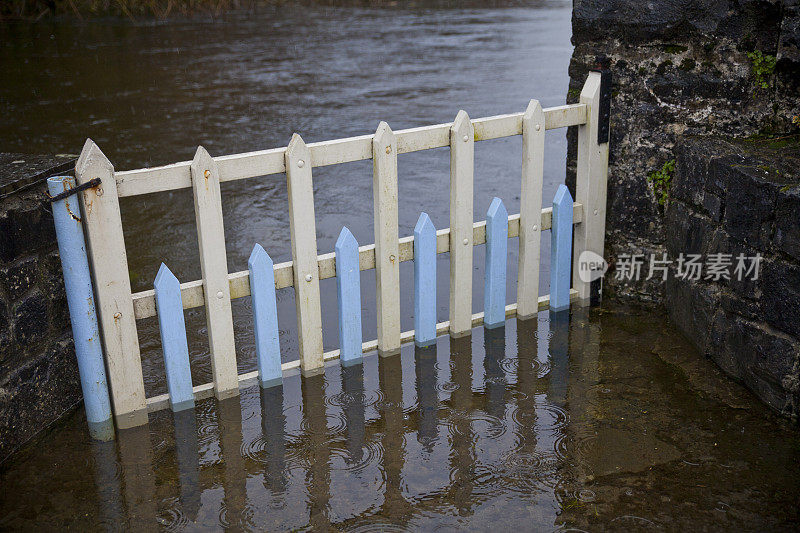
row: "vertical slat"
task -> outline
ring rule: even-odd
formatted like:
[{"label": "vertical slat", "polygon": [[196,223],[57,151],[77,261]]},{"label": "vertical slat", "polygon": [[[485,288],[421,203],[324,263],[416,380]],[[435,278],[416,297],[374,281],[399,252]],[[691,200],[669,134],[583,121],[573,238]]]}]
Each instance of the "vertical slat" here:
[{"label": "vertical slat", "polygon": [[199,146],[191,165],[191,171],[201,268],[205,299],[205,307],[215,393],[218,400],[239,395],[238,379],[229,286],[219,180],[219,172],[216,164],[206,150]]},{"label": "vertical slat", "polygon": [[94,281],[97,292],[97,306],[103,338],[116,425],[121,429],[129,428],[147,423],[147,412],[139,345],[133,307],[117,190],[113,167],[108,159],[91,140],[87,140],[76,166],[76,176],[79,184],[83,184],[95,178],[101,178],[101,185],[80,194],[89,246],[89,253]]},{"label": "vertical slat", "polygon": [[399,262],[398,239],[398,199],[397,146],[395,135],[387,123],[381,122],[373,139],[373,185],[375,250],[376,256],[378,350],[381,355],[390,355],[398,352],[400,348]]},{"label": "vertical slat", "polygon": [[422,212],[414,229],[414,315],[415,345],[422,347],[434,344],[436,339],[436,236],[436,230],[427,213]]},{"label": "vertical slat", "polygon": [[550,294],[550,309],[555,312],[569,307],[571,254],[572,248],[573,200],[566,186],[562,184],[558,188],[553,201],[551,236],[551,271]]},{"label": "vertical slat", "polygon": [[255,244],[248,261],[250,288],[253,307],[257,363],[259,374],[259,379],[261,387],[268,387],[282,383],[281,361],[276,294],[273,265],[273,260],[260,244]]},{"label": "vertical slat", "polygon": [[508,236],[508,213],[501,199],[495,197],[492,202],[487,212],[486,227],[485,283],[484,300],[484,325],[489,329],[505,325],[506,284]]},{"label": "vertical slat", "polygon": [[597,139],[600,105],[601,74],[597,72],[590,72],[580,96],[580,103],[587,105],[587,123],[579,126],[578,135],[576,181],[576,201],[584,205],[583,221],[575,229],[575,251],[573,261],[573,286],[578,292],[579,299],[584,302],[588,302],[591,295],[590,283],[582,281],[579,276],[579,267],[580,255],[585,251],[589,250],[603,257],[604,246],[607,188],[608,156],[609,143],[598,144]]},{"label": "vertical slat", "polygon": [[301,367],[304,374],[321,373],[323,366],[323,348],[321,324],[321,315],[315,220],[310,152],[300,135],[294,134],[287,148],[285,156],[289,202],[290,227],[292,246],[293,269]]},{"label": "vertical slat", "polygon": [[457,337],[467,335],[471,332],[472,298],[473,223],[473,183],[474,161],[474,129],[466,112],[462,110],[458,113],[450,132],[450,291],[449,300],[450,336]]},{"label": "vertical slat", "polygon": [[344,366],[360,360],[362,356],[362,335],[359,258],[358,243],[350,231],[344,226],[335,245],[336,274],[337,282],[339,322],[340,359]]},{"label": "vertical slat", "polygon": [[540,227],[542,203],[543,169],[545,130],[545,118],[542,107],[537,100],[531,100],[522,118],[522,129],[523,147],[521,191],[517,293],[517,316],[522,319],[529,318],[536,315],[538,311],[541,229]]},{"label": "vertical slat", "polygon": [[160,267],[154,282],[154,288],[166,375],[171,407],[174,412],[194,407],[194,400],[191,376],[188,347],[179,281],[163,262]]}]

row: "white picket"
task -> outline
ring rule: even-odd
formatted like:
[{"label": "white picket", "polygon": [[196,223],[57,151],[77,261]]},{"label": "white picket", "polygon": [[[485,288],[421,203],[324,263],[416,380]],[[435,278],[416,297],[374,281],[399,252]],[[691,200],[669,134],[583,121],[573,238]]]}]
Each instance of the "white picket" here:
[{"label": "white picket", "polygon": [[377,291],[377,311],[378,349],[380,354],[386,356],[399,352],[400,347],[400,319],[399,260],[397,142],[394,134],[386,122],[381,122],[373,139],[373,184],[375,256]]},{"label": "white picket", "polygon": [[206,317],[215,393],[218,400],[238,395],[239,389],[229,285],[227,279],[228,275],[218,170],[215,162],[203,147],[198,147],[191,168],[196,222],[205,300]]},{"label": "white picket", "polygon": [[319,272],[317,264],[317,254],[316,233],[310,153],[307,146],[299,135],[294,134],[285,153],[289,204],[289,212],[293,265],[293,271],[301,368],[306,375],[321,372],[323,365],[323,350],[319,280]]},{"label": "white picket", "polygon": [[466,112],[460,110],[450,130],[450,295],[449,300],[450,334],[453,338],[471,334],[472,296],[473,230],[473,183],[474,161],[474,129]]}]

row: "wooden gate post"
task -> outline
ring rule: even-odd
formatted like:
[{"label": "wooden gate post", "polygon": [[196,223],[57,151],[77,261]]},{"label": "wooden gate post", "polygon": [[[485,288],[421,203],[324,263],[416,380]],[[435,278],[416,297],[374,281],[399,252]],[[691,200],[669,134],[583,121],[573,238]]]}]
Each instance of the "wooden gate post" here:
[{"label": "wooden gate post", "polygon": [[608,159],[609,142],[598,143],[598,131],[600,123],[601,91],[601,72],[590,72],[580,95],[580,103],[587,106],[587,119],[585,124],[579,126],[578,133],[576,182],[576,196],[575,201],[583,205],[583,221],[574,228],[573,276],[572,285],[578,292],[578,300],[585,304],[589,304],[591,293],[591,283],[582,281],[579,275],[580,257],[583,252],[589,250],[603,257],[606,210]]},{"label": "wooden gate post", "polygon": [[76,165],[76,175],[79,186],[98,177],[100,184],[80,194],[89,246],[89,250],[105,353],[116,425],[120,430],[148,423],[148,418],[139,347],[116,183],[113,166],[108,159],[91,139],[87,139]]}]

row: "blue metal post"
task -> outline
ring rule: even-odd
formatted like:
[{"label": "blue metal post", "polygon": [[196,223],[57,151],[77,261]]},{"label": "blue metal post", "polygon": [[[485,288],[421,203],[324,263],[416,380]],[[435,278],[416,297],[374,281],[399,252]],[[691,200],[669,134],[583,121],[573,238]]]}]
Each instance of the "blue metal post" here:
[{"label": "blue metal post", "polygon": [[[105,368],[83,231],[78,196],[72,195],[53,203],[53,214],[63,272],[75,347],[90,434],[95,439],[106,441],[114,439],[114,429]],[[74,177],[60,176],[47,179],[49,192],[53,196],[74,188],[76,184]]]}]

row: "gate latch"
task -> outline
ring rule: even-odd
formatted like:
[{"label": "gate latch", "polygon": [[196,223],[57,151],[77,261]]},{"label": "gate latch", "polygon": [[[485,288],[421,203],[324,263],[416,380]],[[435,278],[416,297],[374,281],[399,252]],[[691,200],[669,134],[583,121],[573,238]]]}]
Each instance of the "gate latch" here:
[{"label": "gate latch", "polygon": [[610,68],[610,59],[605,56],[598,56],[594,67],[590,70],[601,74],[599,109],[598,136],[597,140],[598,144],[608,143],[610,131],[610,111],[612,92],[612,76]]}]

